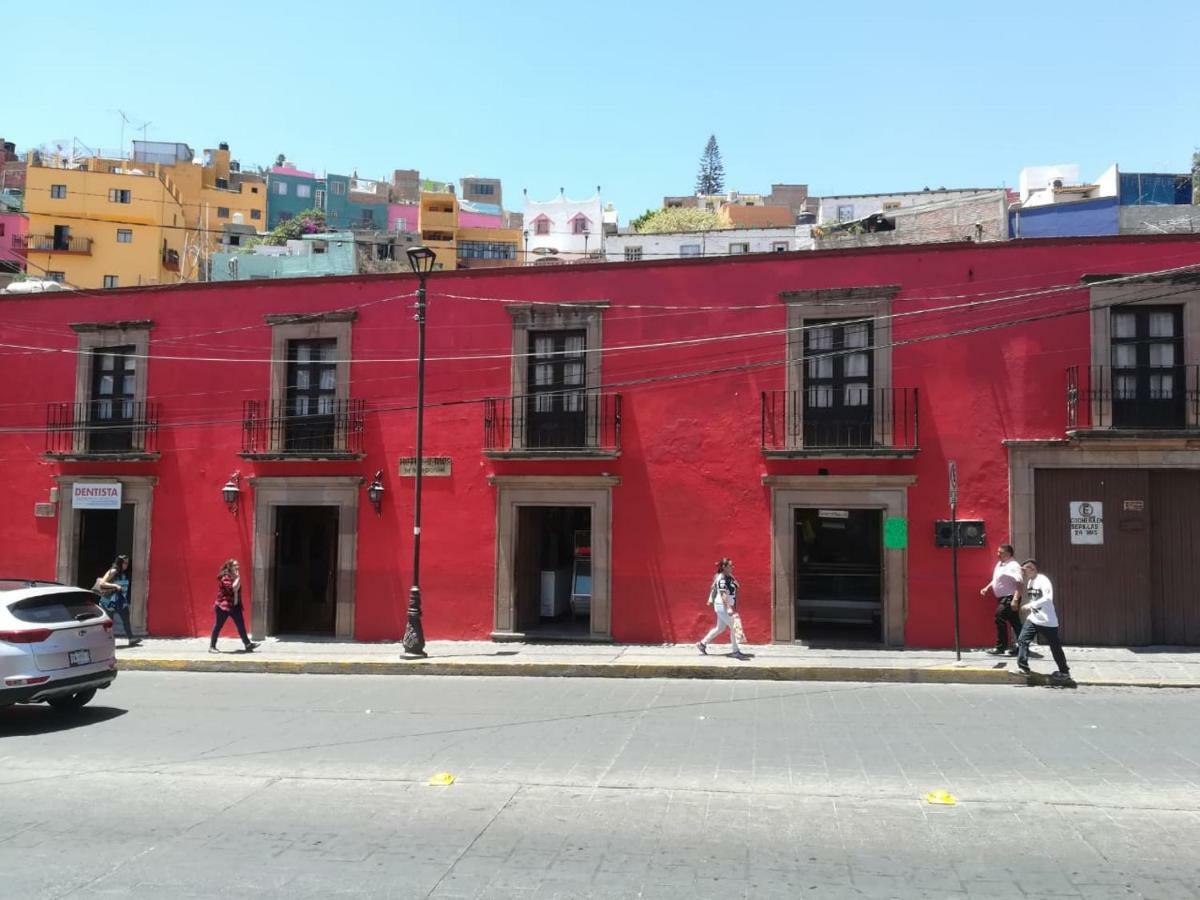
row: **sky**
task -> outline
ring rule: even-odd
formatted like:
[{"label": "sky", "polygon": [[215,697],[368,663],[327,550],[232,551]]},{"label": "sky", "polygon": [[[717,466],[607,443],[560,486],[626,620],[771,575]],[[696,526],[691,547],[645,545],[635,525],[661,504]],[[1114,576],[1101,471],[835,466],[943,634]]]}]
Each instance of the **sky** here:
[{"label": "sky", "polygon": [[6,73],[0,88],[0,134],[22,149],[76,139],[93,148],[112,149],[141,136],[204,148],[226,141],[243,166],[270,165],[281,152],[302,169],[379,178],[405,167],[447,182],[468,175],[502,178],[505,207],[519,211],[524,188],[532,199],[591,196],[598,185],[626,222],[668,195],[692,193],[701,153],[710,133],[720,142],[728,190],[768,193],[772,183],[807,183],[813,195],[888,192],[936,187],[1015,186],[1021,167],[1074,162],[1092,179],[1115,161],[1126,171],[1185,172],[1200,141],[1200,4],[1194,0],[1078,3],[789,0],[582,3],[557,0],[320,3],[166,4],[126,12],[65,0],[51,4],[17,4],[3,16]]}]

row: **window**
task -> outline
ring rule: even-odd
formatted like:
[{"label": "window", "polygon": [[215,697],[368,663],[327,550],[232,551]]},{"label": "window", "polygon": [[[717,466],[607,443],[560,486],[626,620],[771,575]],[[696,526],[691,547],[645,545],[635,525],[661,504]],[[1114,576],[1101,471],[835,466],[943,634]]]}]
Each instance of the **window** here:
[{"label": "window", "polygon": [[772,243],[772,252],[786,252],[790,249],[787,241],[777,241]]},{"label": "window", "polygon": [[837,222],[843,222],[854,220],[855,210],[853,204],[837,205]]},{"label": "window", "polygon": [[278,181],[273,184],[274,192],[277,196],[286,196],[288,193],[288,184],[282,181]]},{"label": "window", "polygon": [[486,184],[476,183],[472,185],[472,192],[474,195],[485,196],[490,196],[495,194],[495,186],[491,184]]},{"label": "window", "polygon": [[127,204],[131,203],[131,190],[127,189],[118,189],[114,188],[109,190],[108,195],[109,202]]},{"label": "window", "polygon": [[219,177],[215,179],[215,188],[220,189],[229,190],[229,182],[227,178],[219,178]]},{"label": "window", "polygon": [[337,340],[333,338],[288,341],[284,449],[292,451],[334,450],[335,429]]},{"label": "window", "polygon": [[319,188],[315,192],[315,199],[314,206],[318,209],[325,209],[326,197],[326,191]]},{"label": "window", "polygon": [[839,322],[832,320],[806,320],[803,335],[804,361],[804,446],[809,447],[829,446],[842,447],[872,446],[873,440],[871,322]]},{"label": "window", "polygon": [[117,243],[130,244],[133,240],[133,233],[131,229],[117,229]]},{"label": "window", "polygon": [[588,234],[590,231],[590,220],[581,213],[571,219],[572,233],[577,234]]},{"label": "window", "polygon": [[360,221],[362,225],[373,226],[374,224],[374,211],[370,209],[362,209],[360,212]]},{"label": "window", "polygon": [[259,188],[256,186],[251,186],[250,190],[252,194],[256,194],[259,193]]},{"label": "window", "polygon": [[346,192],[346,186],[345,182],[335,181],[330,183],[329,190],[336,195],[344,195]]},{"label": "window", "polygon": [[67,195],[67,186],[64,184],[52,184],[50,190],[50,195],[52,199],[64,199]]},{"label": "window", "polygon": [[510,243],[478,241],[461,241],[457,244],[459,257],[467,259],[516,259],[516,246]]},{"label": "window", "polygon": [[307,184],[298,184],[296,187],[296,196],[300,198],[307,198],[311,196],[312,190],[311,186]]},{"label": "window", "polygon": [[640,261],[642,258],[643,248],[640,246],[629,246],[624,249],[624,261]]},{"label": "window", "polygon": [[702,249],[700,244],[682,244],[679,249],[679,253],[680,257],[698,257],[702,255]]},{"label": "window", "polygon": [[749,254],[749,243],[743,242],[737,243],[729,243],[729,253],[732,255]]},{"label": "window", "polygon": [[53,281],[60,283],[65,283],[65,272],[50,270],[44,271],[44,280]]},{"label": "window", "polygon": [[0,222],[0,237],[4,236],[6,232],[6,223]]},{"label": "window", "polygon": [[586,330],[532,331],[528,336],[530,352],[526,385],[525,410],[526,423],[525,446],[529,448],[585,447],[586,422],[585,418],[586,408],[585,395],[586,379],[585,362]]},{"label": "window", "polygon": [[550,221],[548,217],[544,216],[539,216],[535,221],[535,234],[540,235],[548,235],[550,232]]},{"label": "window", "polygon": [[103,275],[103,288],[115,288],[119,286],[118,283],[119,280],[117,275]]},{"label": "window", "polygon": [[71,248],[71,242],[70,227],[65,225],[55,225],[53,231],[52,250],[59,252],[68,252]]},{"label": "window", "polygon": [[252,209],[250,212],[250,218],[253,220],[261,220],[262,216],[262,211],[258,209]]},{"label": "window", "polygon": [[217,218],[230,218],[230,211],[228,207],[217,207]]},{"label": "window", "polygon": [[[92,453],[128,451],[133,449],[134,424],[137,389],[137,362],[134,345],[112,347],[98,347],[91,352],[91,384],[87,420],[89,425],[87,450]],[[109,287],[108,280],[116,276],[105,276],[105,287]]]},{"label": "window", "polygon": [[1186,420],[1182,325],[1182,306],[1115,308],[1111,314],[1111,366],[1112,414],[1114,427],[1182,427]]}]

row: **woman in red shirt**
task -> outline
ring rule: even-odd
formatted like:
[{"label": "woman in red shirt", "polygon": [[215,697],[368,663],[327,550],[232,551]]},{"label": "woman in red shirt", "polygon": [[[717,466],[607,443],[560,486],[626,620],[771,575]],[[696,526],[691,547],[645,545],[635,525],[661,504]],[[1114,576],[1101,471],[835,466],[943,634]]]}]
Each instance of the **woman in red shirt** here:
[{"label": "woman in red shirt", "polygon": [[223,564],[217,576],[218,590],[214,608],[215,622],[211,637],[209,652],[216,653],[219,634],[226,620],[232,619],[245,648],[245,652],[252,652],[258,645],[250,640],[246,631],[240,595],[240,577],[237,559],[228,559]]}]

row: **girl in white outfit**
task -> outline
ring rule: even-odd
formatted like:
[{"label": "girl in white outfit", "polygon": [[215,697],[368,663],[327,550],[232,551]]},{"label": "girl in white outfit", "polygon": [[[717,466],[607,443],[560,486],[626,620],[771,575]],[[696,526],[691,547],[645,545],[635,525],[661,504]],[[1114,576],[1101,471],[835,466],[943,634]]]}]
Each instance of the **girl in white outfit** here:
[{"label": "girl in white outfit", "polygon": [[724,631],[729,630],[733,658],[741,659],[747,658],[742,654],[730,619],[736,608],[738,584],[733,575],[733,563],[729,558],[723,558],[716,565],[716,572],[710,589],[709,602],[713,607],[718,621],[711,630],[697,645],[701,654],[707,655],[707,645]]}]

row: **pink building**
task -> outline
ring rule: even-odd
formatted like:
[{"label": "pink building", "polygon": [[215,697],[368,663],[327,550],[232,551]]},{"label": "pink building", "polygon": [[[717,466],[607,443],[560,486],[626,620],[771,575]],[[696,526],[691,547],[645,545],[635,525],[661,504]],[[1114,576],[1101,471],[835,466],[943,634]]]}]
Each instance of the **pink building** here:
[{"label": "pink building", "polygon": [[[28,220],[23,213],[0,211],[0,272],[25,271],[25,248],[23,238],[28,229]],[[0,210],[4,210],[1,205]]]},{"label": "pink building", "polygon": [[389,232],[407,231],[412,232],[417,232],[419,205],[407,203],[389,203],[387,217]]}]

